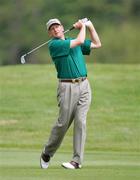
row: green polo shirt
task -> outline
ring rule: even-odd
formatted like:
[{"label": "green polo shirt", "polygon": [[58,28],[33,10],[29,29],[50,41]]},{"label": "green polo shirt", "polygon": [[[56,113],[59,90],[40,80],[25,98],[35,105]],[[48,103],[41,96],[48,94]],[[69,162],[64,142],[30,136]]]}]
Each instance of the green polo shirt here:
[{"label": "green polo shirt", "polygon": [[90,47],[91,41],[89,40],[85,40],[85,41],[81,46],[77,46],[73,48],[70,48],[70,40],[72,40],[72,38],[67,38],[64,40],[56,38],[54,38],[49,44],[49,48],[50,54],[55,65],[57,72],[57,77],[60,79],[70,79],[87,76],[87,70],[86,68],[84,55],[89,55],[90,53]]}]

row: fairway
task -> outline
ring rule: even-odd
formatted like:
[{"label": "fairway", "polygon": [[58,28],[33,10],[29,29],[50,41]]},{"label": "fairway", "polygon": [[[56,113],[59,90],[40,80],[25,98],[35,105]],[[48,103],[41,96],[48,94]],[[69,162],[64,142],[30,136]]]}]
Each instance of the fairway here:
[{"label": "fairway", "polygon": [[0,67],[0,179],[3,180],[76,180],[140,180],[140,78],[139,74],[140,70],[140,65],[114,65],[108,64],[104,65],[96,64],[88,64],[88,78],[91,84],[93,99],[87,120],[87,138],[85,150],[84,164],[82,169],[73,171],[64,169],[60,166],[63,161],[70,161],[72,154],[72,141],[73,125],[69,130],[60,148],[52,159],[51,164],[48,170],[42,170],[39,166],[39,160],[41,151],[48,138],[51,129],[56,119],[58,113],[58,109],[56,99],[56,94],[57,84],[56,73],[53,65],[36,65],[12,66]]},{"label": "fairway", "polygon": [[7,180],[17,180],[21,179],[26,180],[24,179],[34,180],[34,179],[38,180],[42,179],[43,180],[47,179],[48,180],[64,180],[66,179],[71,180],[75,179],[90,180],[94,179],[103,180],[110,180],[114,179],[119,180],[125,180],[123,179],[131,180],[133,179],[138,180],[140,177],[140,161],[136,157],[140,154],[134,153],[124,153],[100,152],[86,153],[85,158],[85,163],[83,169],[73,171],[64,169],[60,166],[63,161],[62,160],[66,161],[71,154],[65,153],[59,153],[54,157],[48,170],[44,170],[40,169],[38,160],[39,152],[32,151],[23,151],[13,150],[11,151],[3,151],[2,161],[1,165],[1,169],[2,179]]}]

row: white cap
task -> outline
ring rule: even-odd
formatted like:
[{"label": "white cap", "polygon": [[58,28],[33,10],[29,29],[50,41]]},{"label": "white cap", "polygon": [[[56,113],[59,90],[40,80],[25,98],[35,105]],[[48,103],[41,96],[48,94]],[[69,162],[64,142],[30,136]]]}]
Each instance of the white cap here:
[{"label": "white cap", "polygon": [[51,19],[46,23],[47,29],[48,31],[50,29],[51,25],[56,24],[62,25],[61,24],[61,23],[58,19],[54,18],[56,19]]}]

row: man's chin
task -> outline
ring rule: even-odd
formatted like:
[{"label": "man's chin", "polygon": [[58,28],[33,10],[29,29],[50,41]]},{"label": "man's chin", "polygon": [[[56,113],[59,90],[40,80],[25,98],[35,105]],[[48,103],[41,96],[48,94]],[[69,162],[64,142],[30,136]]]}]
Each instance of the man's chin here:
[{"label": "man's chin", "polygon": [[61,36],[60,35],[56,35],[53,37],[57,38],[61,38]]}]

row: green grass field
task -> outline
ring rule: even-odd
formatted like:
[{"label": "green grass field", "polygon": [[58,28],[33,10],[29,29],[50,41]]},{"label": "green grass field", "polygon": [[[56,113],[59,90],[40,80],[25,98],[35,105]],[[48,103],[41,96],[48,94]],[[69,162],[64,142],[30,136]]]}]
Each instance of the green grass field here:
[{"label": "green grass field", "polygon": [[0,67],[0,179],[5,180],[18,180],[22,179],[33,180],[74,180],[93,180],[136,180],[140,179],[140,65],[110,65],[88,64],[88,78],[91,84],[92,88],[93,99],[87,120],[87,138],[85,152],[84,164],[81,170],[72,171],[61,168],[61,162],[71,160],[72,148],[72,126],[69,130],[60,148],[52,160],[49,170],[42,170],[39,166],[39,159],[40,153],[49,135],[51,129],[57,117],[58,109],[56,99],[56,94],[57,82],[56,73],[53,65],[34,65],[12,66]]}]

